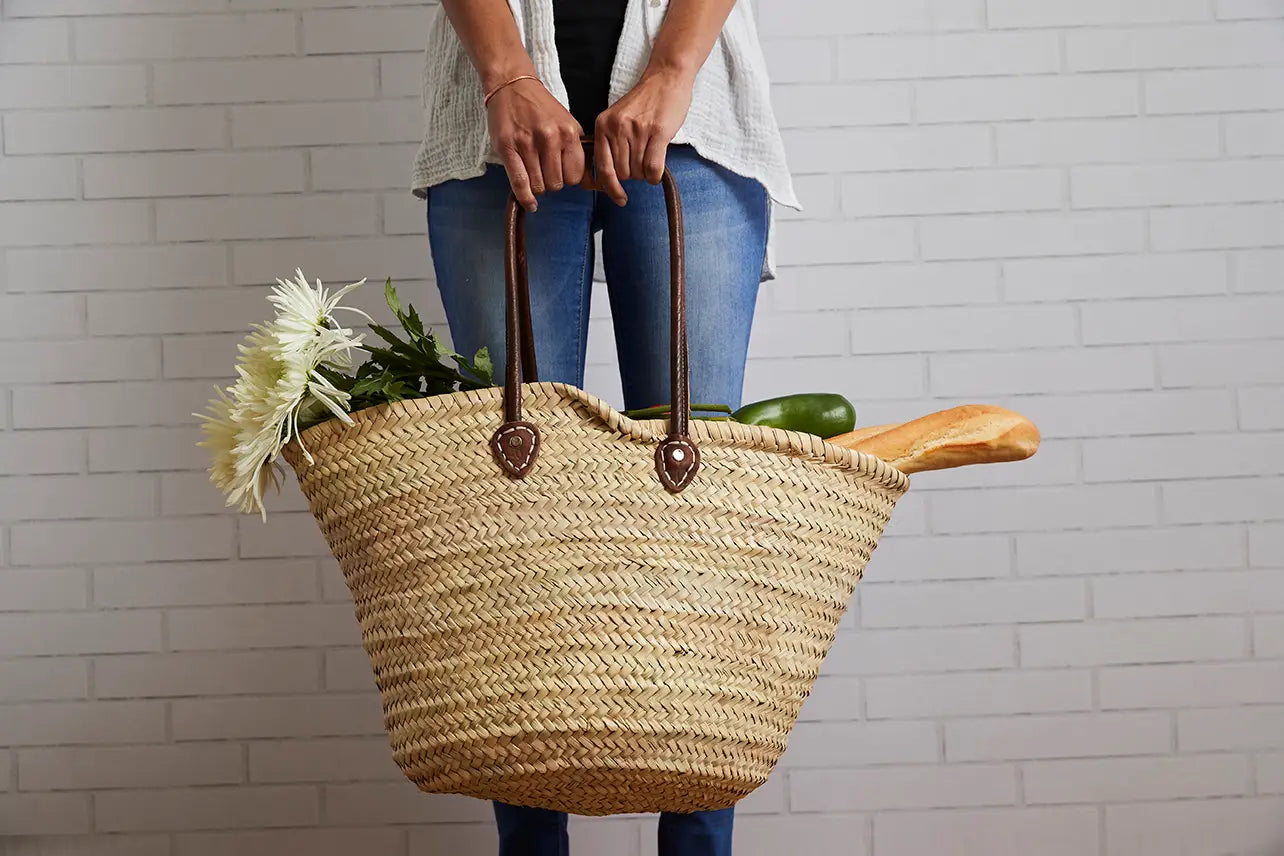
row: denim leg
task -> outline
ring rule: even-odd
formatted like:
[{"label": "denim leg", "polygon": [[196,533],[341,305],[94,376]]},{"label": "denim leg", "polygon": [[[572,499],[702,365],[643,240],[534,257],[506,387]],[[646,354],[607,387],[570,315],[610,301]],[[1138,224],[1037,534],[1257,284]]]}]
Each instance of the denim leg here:
[{"label": "denim leg", "polygon": [[[760,182],[734,173],[699,156],[690,145],[670,146],[666,161],[679,189],[683,209],[691,402],[718,403],[740,406],[750,333],[761,274],[768,227],[768,197]],[[634,178],[624,183],[630,201],[622,208],[605,201],[598,207],[603,229],[603,256],[617,344],[626,410],[670,401],[670,363],[669,340],[670,287],[667,219],[662,188]]]},{"label": "denim leg", "polygon": [[[490,349],[497,383],[502,383],[505,363],[504,218],[510,187],[504,168],[491,164],[483,176],[434,184],[428,191],[427,226],[436,278],[455,350],[469,357],[482,345]],[[563,381],[582,388],[593,264],[590,224],[593,210],[593,192],[574,186],[541,196],[538,212],[525,215],[528,270],[539,381]]]},{"label": "denim leg", "polygon": [[569,856],[568,815],[564,812],[541,808],[511,805],[494,800],[493,805],[499,836],[499,856]]},{"label": "denim leg", "polygon": [[662,813],[659,820],[657,838],[659,856],[732,856],[734,805],[723,809],[686,813]]}]

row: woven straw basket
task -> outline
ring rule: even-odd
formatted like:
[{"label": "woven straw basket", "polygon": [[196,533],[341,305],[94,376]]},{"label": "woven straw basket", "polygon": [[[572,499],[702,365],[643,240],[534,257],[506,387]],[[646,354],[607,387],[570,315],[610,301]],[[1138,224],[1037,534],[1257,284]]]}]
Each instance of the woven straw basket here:
[{"label": "woven straw basket", "polygon": [[673,286],[674,420],[631,420],[589,393],[562,383],[522,382],[534,375],[520,210],[511,198],[508,211],[508,329],[506,386],[380,405],[353,414],[353,426],[330,420],[303,432],[313,463],[293,443],[285,452],[351,590],[382,703],[395,761],[420,789],[591,815],[716,809],[732,805],[765,781],[782,753],[861,573],[909,479],[884,461],[797,432],[688,418],[680,202],[667,171]]}]

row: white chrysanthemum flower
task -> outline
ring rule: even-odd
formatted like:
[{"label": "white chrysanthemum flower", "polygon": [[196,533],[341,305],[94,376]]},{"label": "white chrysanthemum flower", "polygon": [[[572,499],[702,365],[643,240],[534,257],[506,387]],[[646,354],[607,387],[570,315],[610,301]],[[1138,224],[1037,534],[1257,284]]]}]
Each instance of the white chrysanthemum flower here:
[{"label": "white chrysanthemum flower", "polygon": [[365,279],[344,287],[330,296],[318,278],[315,290],[309,285],[300,268],[296,270],[296,278],[292,280],[277,279],[277,284],[268,298],[277,308],[277,315],[273,327],[281,347],[286,349],[309,348],[315,346],[315,338],[334,323],[334,312],[340,309],[356,312],[369,320],[374,320],[360,309],[338,305],[341,298],[350,291],[363,284]]},{"label": "white chrysanthemum flower", "polygon": [[[210,479],[216,486],[230,497],[235,492],[237,483],[236,462],[233,452],[237,444],[238,427],[233,418],[234,403],[222,388],[216,387],[217,398],[210,401],[207,414],[203,415],[202,427],[205,438],[198,445],[210,449],[213,462],[209,469]],[[236,500],[229,499],[229,505]]]},{"label": "white chrysanthemum flower", "polygon": [[227,504],[243,511],[258,510],[266,520],[263,496],[269,483],[280,487],[278,454],[291,440],[299,439],[306,459],[313,459],[299,437],[299,418],[317,415],[324,409],[351,425],[346,408],[351,396],[334,386],[318,369],[324,367],[343,371],[352,367],[352,351],[364,337],[338,325],[332,314],[338,309],[351,309],[369,318],[362,310],[337,305],[339,298],[366,280],[346,286],[330,297],[318,279],[315,290],[307,284],[300,269],[294,282],[279,281],[270,299],[278,309],[271,323],[254,325],[251,333],[238,347],[237,381],[225,393],[221,388],[206,414],[199,414],[207,438],[199,444],[211,450],[210,480],[227,495]]}]

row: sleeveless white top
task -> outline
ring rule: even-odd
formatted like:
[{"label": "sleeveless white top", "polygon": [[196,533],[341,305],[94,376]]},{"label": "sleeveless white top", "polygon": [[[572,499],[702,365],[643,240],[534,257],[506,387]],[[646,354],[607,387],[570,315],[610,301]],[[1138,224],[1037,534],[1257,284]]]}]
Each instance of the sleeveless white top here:
[{"label": "sleeveless white top", "polygon": [[[733,8],[712,51],[695,78],[690,112],[672,142],[689,144],[706,159],[762,184],[770,197],[768,239],[761,280],[775,279],[773,240],[774,206],[779,203],[801,211],[786,162],[784,148],[770,101],[768,75],[749,1],[741,0]],[[501,163],[491,149],[480,79],[445,13],[439,11],[431,27],[426,47],[422,96],[424,135],[413,169],[412,190],[423,198],[428,187],[449,179],[464,179],[483,174],[486,163]],[[640,79],[669,0],[629,0],[611,75],[608,103],[615,103]],[[570,106],[561,76],[554,36],[553,0],[507,0],[542,84],[565,106]]]}]

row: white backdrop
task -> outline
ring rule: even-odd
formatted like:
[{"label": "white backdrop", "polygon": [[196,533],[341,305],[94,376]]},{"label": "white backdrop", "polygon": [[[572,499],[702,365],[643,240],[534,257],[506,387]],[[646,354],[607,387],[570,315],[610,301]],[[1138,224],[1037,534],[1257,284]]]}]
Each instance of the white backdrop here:
[{"label": "white backdrop", "polygon": [[[759,16],[792,165],[807,211],[778,221],[780,280],[763,288],[746,399],[818,387],[848,394],[865,424],[901,420],[968,400],[1008,404],[1036,419],[1047,439],[1031,463],[918,476],[859,591],[778,773],[738,807],[738,856],[796,853],[854,856],[1278,856],[1284,852],[1284,28],[1284,0],[761,0]],[[488,803],[417,793],[392,765],[346,590],[295,488],[275,503],[268,523],[227,513],[205,478],[193,417],[231,368],[235,341],[266,312],[265,285],[299,266],[330,283],[387,277],[440,324],[420,204],[406,190],[417,135],[420,56],[433,5],[384,0],[0,0],[0,828],[13,852],[112,852],[132,856],[493,854],[496,842]],[[571,820],[576,854],[654,855],[655,816]],[[587,387],[619,401],[609,323],[599,294]]]}]

